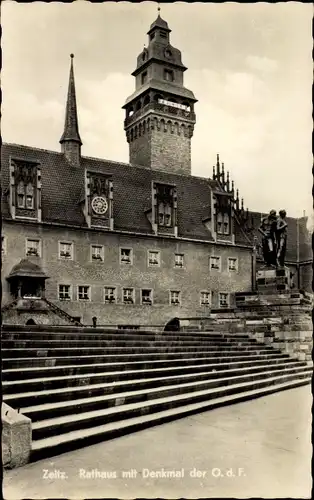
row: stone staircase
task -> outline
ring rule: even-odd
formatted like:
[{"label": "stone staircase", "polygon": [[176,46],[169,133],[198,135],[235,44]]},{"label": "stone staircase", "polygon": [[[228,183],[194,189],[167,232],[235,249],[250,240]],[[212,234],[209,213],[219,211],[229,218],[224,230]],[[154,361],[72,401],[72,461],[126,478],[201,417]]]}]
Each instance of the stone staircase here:
[{"label": "stone staircase", "polygon": [[198,331],[157,333],[150,331],[107,330],[98,328],[78,327],[2,326],[2,385],[4,402],[32,420],[32,442],[31,461],[54,455],[194,413],[266,395],[274,392],[299,386],[310,382],[312,369],[306,361],[301,361],[240,332],[236,333]]}]

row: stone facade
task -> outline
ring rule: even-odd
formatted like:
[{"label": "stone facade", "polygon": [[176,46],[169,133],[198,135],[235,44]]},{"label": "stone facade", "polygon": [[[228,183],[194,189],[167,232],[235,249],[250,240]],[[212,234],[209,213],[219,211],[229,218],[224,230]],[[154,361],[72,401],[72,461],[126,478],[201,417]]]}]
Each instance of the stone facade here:
[{"label": "stone facade", "polygon": [[[6,239],[6,252],[3,256],[3,276],[8,276],[13,266],[25,257],[26,238],[40,239],[41,245],[41,257],[32,257],[45,271],[50,278],[46,280],[46,298],[73,316],[80,317],[84,324],[91,324],[93,315],[97,317],[98,324],[163,324],[174,317],[192,316],[198,314],[206,314],[209,307],[201,304],[201,292],[210,292],[212,307],[219,307],[219,293],[227,293],[232,306],[233,292],[241,290],[248,291],[251,287],[251,249],[237,246],[180,240],[176,238],[148,237],[139,237],[108,232],[46,227],[19,223],[6,223],[2,229]],[[58,242],[64,240],[73,242],[73,260],[60,260],[58,253]],[[71,284],[72,301],[59,300],[58,291],[58,284]],[[92,244],[103,245],[104,261],[91,261],[91,248]],[[116,304],[104,304],[104,287],[116,287]],[[135,297],[134,304],[126,305],[122,302],[122,290],[126,287],[134,288]],[[78,300],[77,286],[86,285],[90,287],[90,300],[85,301]],[[142,288],[152,290],[153,305],[142,305],[140,296]],[[154,268],[148,265],[148,251],[160,251],[160,264]],[[132,250],[132,265],[120,263],[120,252],[123,248]],[[169,295],[171,290],[180,292],[181,305],[169,305]],[[3,285],[3,305],[11,300],[9,285],[5,279]],[[210,269],[210,256],[220,258],[219,269]],[[183,255],[183,268],[175,267],[175,254]],[[236,270],[229,271],[229,259],[236,259]]]}]

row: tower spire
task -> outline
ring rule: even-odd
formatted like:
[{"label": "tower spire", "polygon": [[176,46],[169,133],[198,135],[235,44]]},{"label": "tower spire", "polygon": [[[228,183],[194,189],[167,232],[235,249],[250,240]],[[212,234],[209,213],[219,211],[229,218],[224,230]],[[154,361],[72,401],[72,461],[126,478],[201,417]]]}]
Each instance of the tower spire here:
[{"label": "tower spire", "polygon": [[70,162],[75,164],[79,162],[80,154],[80,150],[82,143],[79,133],[76,97],[74,76],[73,61],[74,55],[70,54],[71,61],[68,90],[66,106],[64,129],[60,142],[62,151]]}]

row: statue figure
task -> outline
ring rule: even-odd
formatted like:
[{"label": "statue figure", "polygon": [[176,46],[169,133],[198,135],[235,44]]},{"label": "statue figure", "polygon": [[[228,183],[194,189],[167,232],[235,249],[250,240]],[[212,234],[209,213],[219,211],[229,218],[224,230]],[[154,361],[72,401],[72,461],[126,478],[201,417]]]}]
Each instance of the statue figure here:
[{"label": "statue figure", "polygon": [[286,250],[287,234],[287,223],[285,219],[286,217],[286,211],[284,210],[280,210],[279,212],[279,216],[277,219],[276,237],[277,241],[277,263],[280,267],[284,267]]},{"label": "statue figure", "polygon": [[268,216],[263,218],[260,226],[259,231],[263,236],[262,243],[263,256],[266,266],[276,267],[277,263],[277,218],[275,210],[271,210]]}]

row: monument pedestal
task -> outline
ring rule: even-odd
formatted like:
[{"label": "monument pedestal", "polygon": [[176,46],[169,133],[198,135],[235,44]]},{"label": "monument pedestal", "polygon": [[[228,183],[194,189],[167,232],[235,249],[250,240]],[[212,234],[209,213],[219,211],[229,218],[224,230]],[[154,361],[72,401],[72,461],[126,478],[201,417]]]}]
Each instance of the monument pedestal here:
[{"label": "monument pedestal", "polygon": [[259,293],[266,293],[287,292],[291,290],[292,286],[289,268],[285,267],[279,268],[272,268],[266,267],[257,271],[256,277],[256,281],[257,289]]},{"label": "monument pedestal", "polygon": [[[224,311],[217,309],[211,311],[208,317],[201,319],[201,329],[215,331],[222,331],[237,334],[247,333],[251,337],[259,341],[272,346],[300,360],[311,362],[312,340],[312,321],[311,317],[312,301],[310,294],[305,294],[296,289],[291,289],[290,269],[285,268],[261,268],[256,274],[257,291],[235,293],[235,308]],[[196,318],[192,324],[197,325]]]}]

